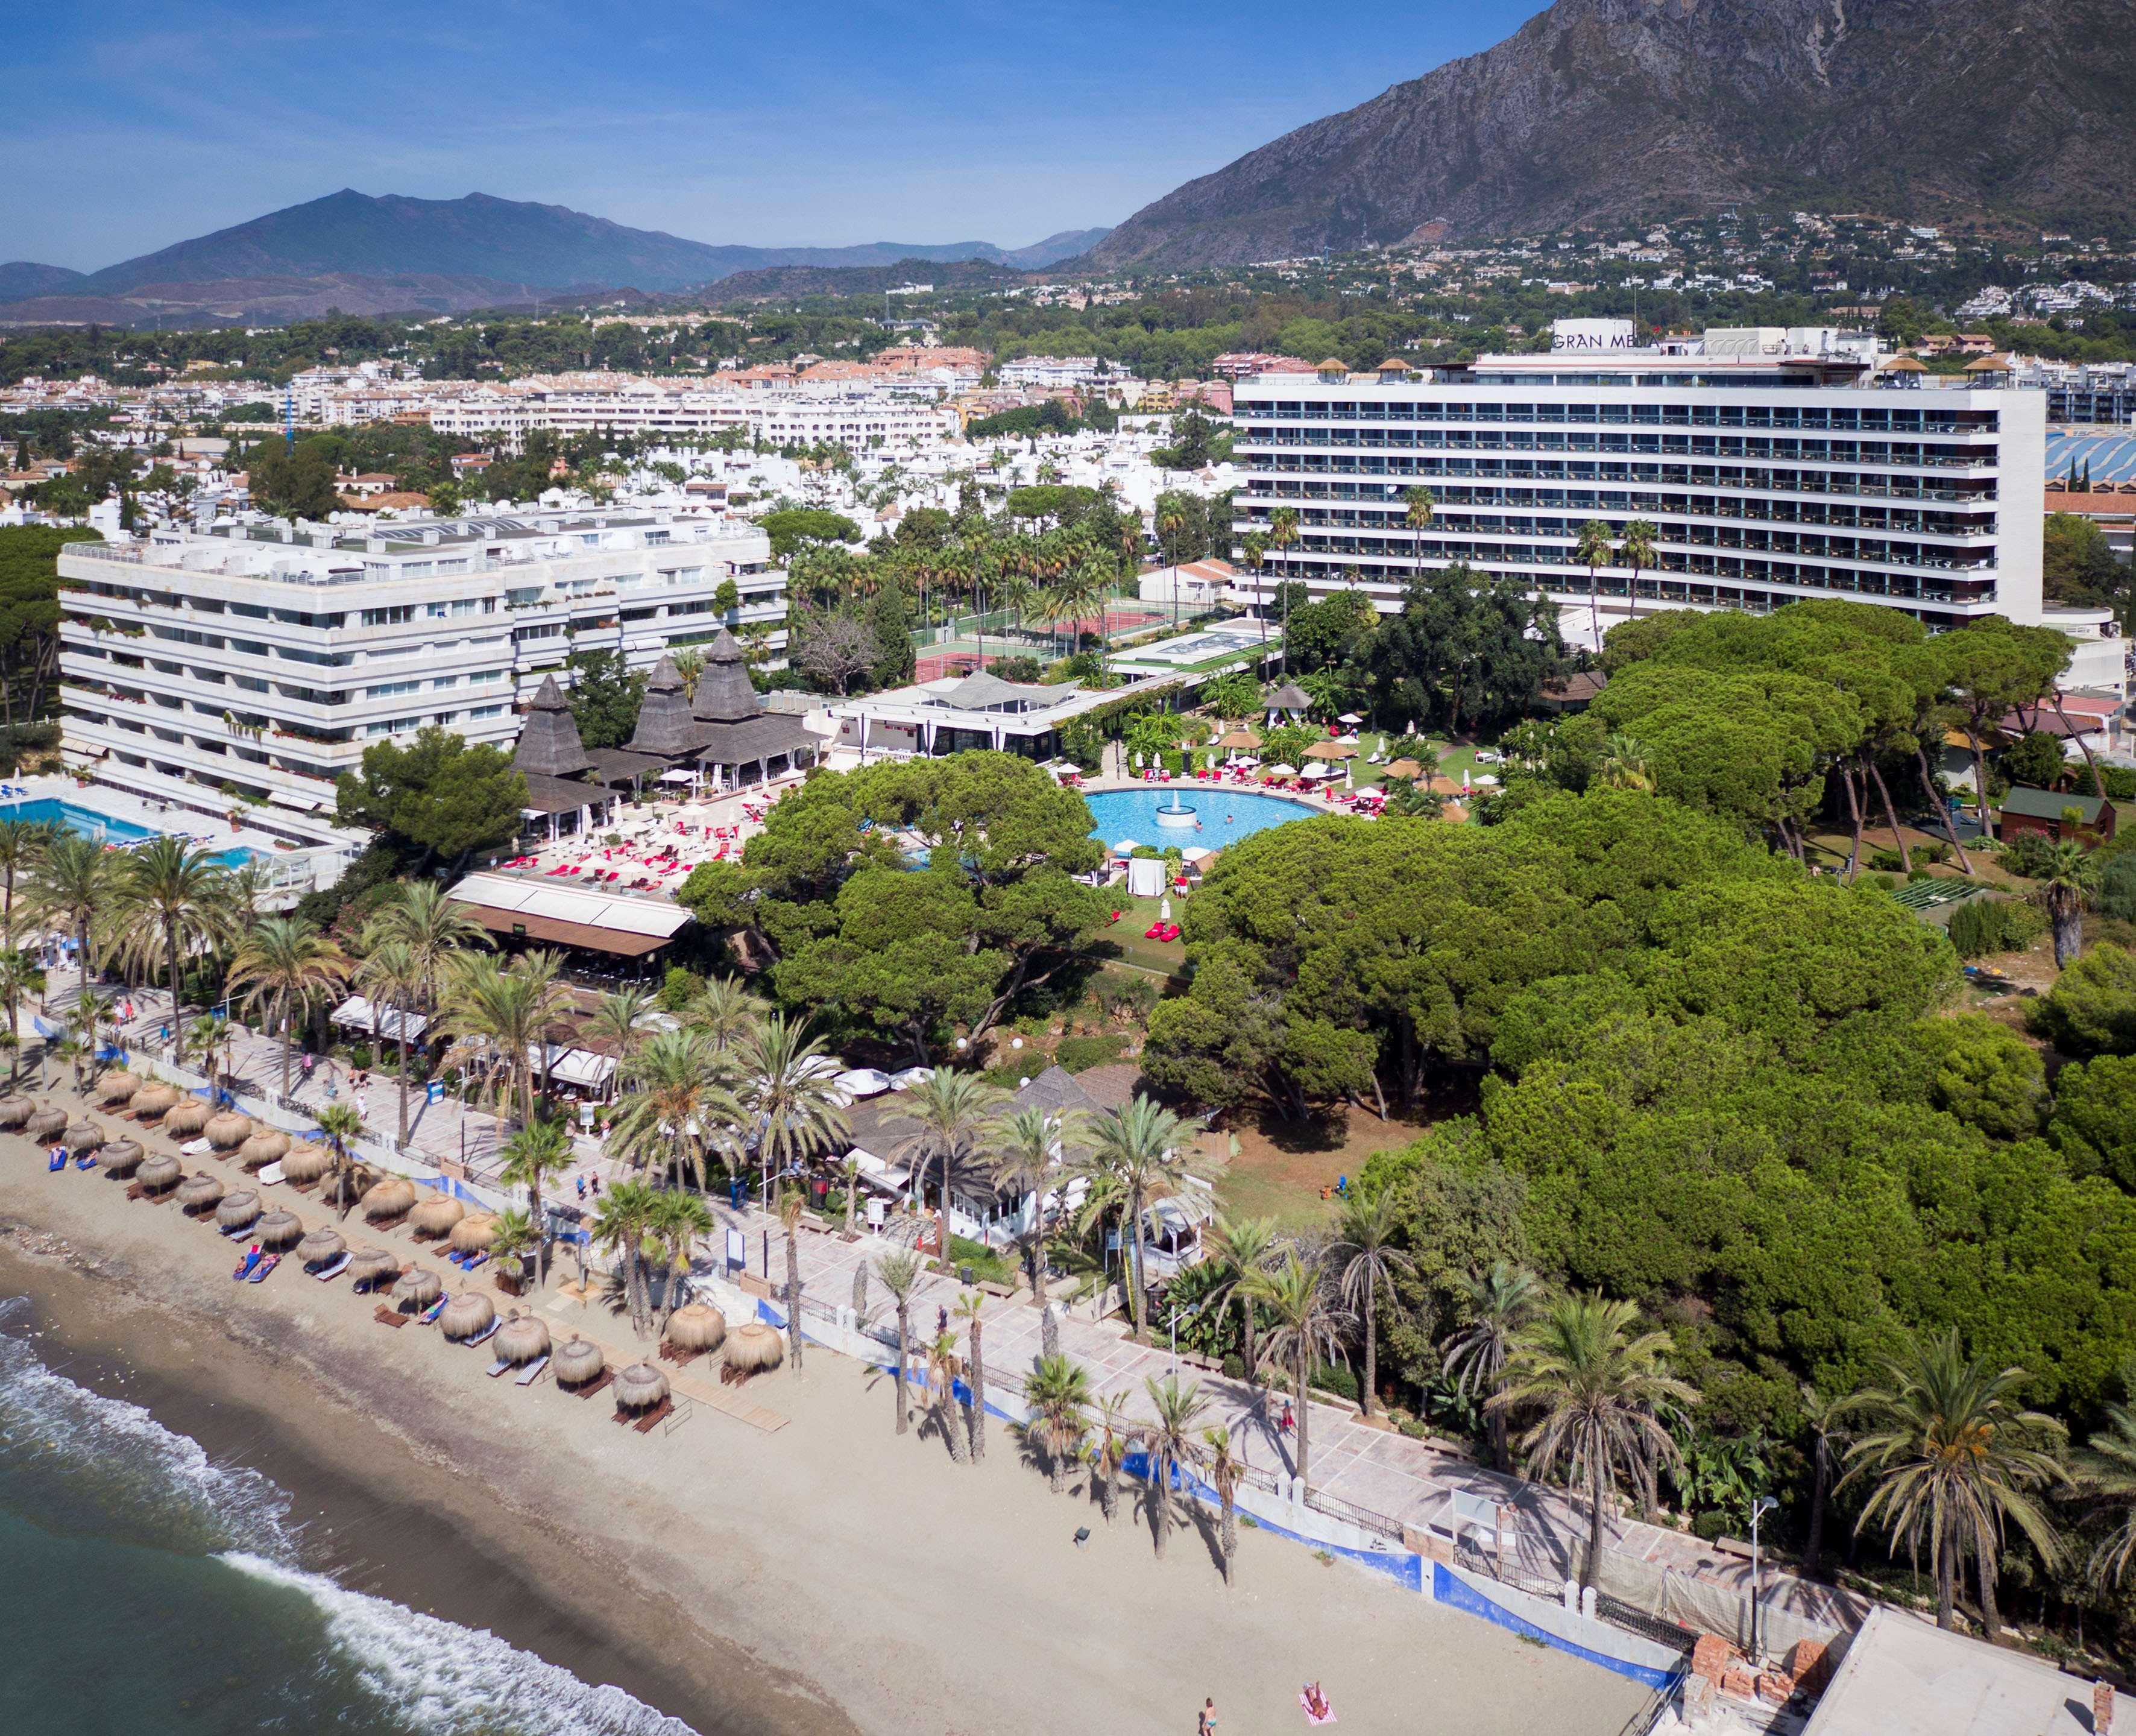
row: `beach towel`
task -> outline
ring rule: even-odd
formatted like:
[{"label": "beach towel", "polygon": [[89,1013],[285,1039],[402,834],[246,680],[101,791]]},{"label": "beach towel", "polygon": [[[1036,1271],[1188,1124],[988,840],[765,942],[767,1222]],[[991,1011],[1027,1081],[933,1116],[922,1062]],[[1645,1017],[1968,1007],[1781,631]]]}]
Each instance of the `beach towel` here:
[{"label": "beach towel", "polygon": [[1302,1690],[1299,1699],[1301,1709],[1304,1710],[1309,1724],[1316,1725],[1331,1724],[1337,1721],[1332,1707],[1332,1702],[1327,1702],[1328,1709],[1324,1714],[1316,1715],[1312,1710],[1307,1697]]}]

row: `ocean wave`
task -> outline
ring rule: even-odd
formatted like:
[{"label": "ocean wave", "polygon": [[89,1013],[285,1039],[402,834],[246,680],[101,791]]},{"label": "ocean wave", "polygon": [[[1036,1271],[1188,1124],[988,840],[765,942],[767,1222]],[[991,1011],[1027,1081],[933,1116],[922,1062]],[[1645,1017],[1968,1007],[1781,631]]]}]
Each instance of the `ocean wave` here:
[{"label": "ocean wave", "polygon": [[414,1729],[447,1736],[509,1730],[515,1736],[695,1736],[690,1728],[610,1685],[593,1685],[532,1654],[517,1650],[487,1631],[468,1628],[345,1587],[330,1578],[240,1550],[220,1558],[250,1577],[303,1592],[325,1617],[329,1634],[361,1680],[390,1713]]},{"label": "ocean wave", "polygon": [[130,1541],[203,1554],[237,1549],[278,1561],[295,1559],[298,1539],[289,1521],[290,1497],[270,1479],[248,1468],[215,1465],[198,1442],[166,1428],[140,1405],[95,1392],[46,1366],[23,1329],[29,1312],[22,1298],[0,1299],[0,1471],[29,1515],[50,1527],[121,1536]]}]

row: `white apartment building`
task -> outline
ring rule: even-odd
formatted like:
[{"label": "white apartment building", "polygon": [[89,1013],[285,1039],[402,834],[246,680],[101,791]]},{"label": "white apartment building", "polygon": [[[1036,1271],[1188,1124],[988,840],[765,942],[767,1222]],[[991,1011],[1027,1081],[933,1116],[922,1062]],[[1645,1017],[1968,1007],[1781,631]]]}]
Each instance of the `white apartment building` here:
[{"label": "white apartment building", "polygon": [[909,445],[931,447],[958,434],[959,424],[954,411],[913,393],[876,388],[796,388],[775,391],[668,389],[648,382],[614,390],[478,390],[429,406],[430,425],[441,434],[494,438],[518,450],[529,431],[546,428],[563,435],[591,432],[687,440],[736,430],[772,445],[834,443],[857,450]]},{"label": "white apartment building", "polygon": [[[1296,546],[1269,550],[1261,576],[1243,576],[1234,597],[1260,604],[1282,580],[1303,581],[1316,596],[1354,585],[1391,613],[1415,568],[1454,562],[1517,577],[1586,618],[1590,576],[1573,553],[1583,523],[1648,521],[1657,528],[1658,558],[1641,572],[1606,567],[1595,578],[1604,630],[1628,614],[1684,605],[1769,610],[1803,598],[1839,596],[1901,609],[1941,630],[1993,612],[2029,625],[2041,621],[2045,393],[2013,389],[1922,389],[1920,373],[1882,370],[1869,342],[1826,330],[1738,329],[1638,349],[1629,322],[1561,322],[1551,353],[1479,357],[1472,365],[1415,372],[1399,362],[1368,375],[1342,371],[1241,378],[1235,390],[1235,454],[1243,474],[1238,530],[1267,530],[1279,508],[1298,515]],[[1416,487],[1434,497],[1430,523],[1411,528],[1405,498]]]},{"label": "white apartment building", "polygon": [[[509,749],[522,726],[517,712],[575,649],[620,649],[634,668],[649,669],[667,652],[711,641],[721,628],[760,628],[769,658],[784,655],[787,583],[762,533],[718,523],[647,513],[596,513],[396,523],[373,532],[274,524],[153,532],[145,543],[70,544],[61,557],[62,745],[71,761],[90,762],[100,782],[213,815],[229,808],[226,786],[267,805],[255,810],[256,829],[306,844],[332,841],[337,776],[358,766],[365,746],[434,725]],[[734,584],[739,606],[716,612],[721,586]]]},{"label": "white apartment building", "polygon": [[1127,369],[1098,357],[1031,356],[1001,363],[996,375],[1003,388],[1027,388],[1047,390],[1077,390],[1121,383],[1128,376]]}]

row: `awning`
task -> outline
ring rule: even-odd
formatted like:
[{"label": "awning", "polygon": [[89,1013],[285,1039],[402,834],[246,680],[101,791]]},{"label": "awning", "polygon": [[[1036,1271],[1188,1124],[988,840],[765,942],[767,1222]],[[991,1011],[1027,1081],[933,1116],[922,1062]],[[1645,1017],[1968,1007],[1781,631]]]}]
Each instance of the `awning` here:
[{"label": "awning", "polygon": [[698,781],[698,774],[687,770],[674,769],[663,772],[658,781],[665,784],[692,784]]},{"label": "awning", "polygon": [[551,1077],[563,1082],[588,1089],[604,1088],[617,1071],[616,1058],[574,1048],[555,1057],[549,1064]]},{"label": "awning", "polygon": [[524,913],[498,911],[486,907],[467,905],[467,913],[493,933],[625,957],[642,957],[668,944],[672,936],[631,935],[599,926]]},{"label": "awning", "polygon": [[492,931],[629,957],[641,956],[663,946],[693,919],[689,910],[667,900],[622,896],[565,885],[546,877],[530,878],[478,873],[456,883],[449,896]]},{"label": "awning", "polygon": [[353,995],[336,1008],[329,1016],[333,1023],[398,1042],[404,1037],[411,1043],[420,1039],[427,1025],[427,1017],[419,1014],[403,1014],[398,1009],[388,1009],[381,1013],[367,998]]},{"label": "awning", "polygon": [[328,797],[274,789],[269,790],[268,799],[271,804],[301,812],[315,811],[327,805]]}]

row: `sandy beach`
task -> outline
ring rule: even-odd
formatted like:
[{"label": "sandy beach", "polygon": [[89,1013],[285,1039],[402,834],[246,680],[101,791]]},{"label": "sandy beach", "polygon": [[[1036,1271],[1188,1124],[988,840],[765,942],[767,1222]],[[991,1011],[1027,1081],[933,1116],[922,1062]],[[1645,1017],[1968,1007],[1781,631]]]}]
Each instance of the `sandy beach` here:
[{"label": "sandy beach", "polygon": [[[956,1466],[933,1434],[894,1435],[890,1382],[825,1350],[750,1386],[749,1398],[789,1420],[769,1432],[701,1406],[672,1434],[617,1429],[607,1401],[484,1379],[485,1357],[419,1326],[387,1330],[343,1281],[320,1286],[289,1262],[260,1286],[231,1284],[232,1245],[171,1206],[127,1201],[124,1187],[95,1171],[51,1174],[27,1140],[0,1135],[0,1294],[33,1296],[43,1325],[77,1358],[72,1378],[123,1393],[215,1453],[262,1470],[292,1492],[320,1563],[349,1585],[498,1636],[595,1682],[611,1681],[704,1733],[1185,1732],[1212,1694],[1228,1736],[1303,1728],[1298,1685],[1319,1679],[1349,1729],[1616,1736],[1643,1690],[1275,1538],[1244,1530],[1233,1588],[1218,1577],[1211,1528],[1180,1527],[1162,1562],[1127,1504],[1109,1528],[1086,1490],[1056,1498],[998,1421],[983,1467]],[[627,1354],[630,1329],[600,1306],[545,1297],[542,1315],[559,1337],[575,1327]],[[333,1221],[330,1206],[275,1190],[310,1225]],[[353,1238],[415,1252],[404,1232],[379,1238],[353,1220]],[[231,1179],[236,1166],[206,1158],[187,1162]]]}]

